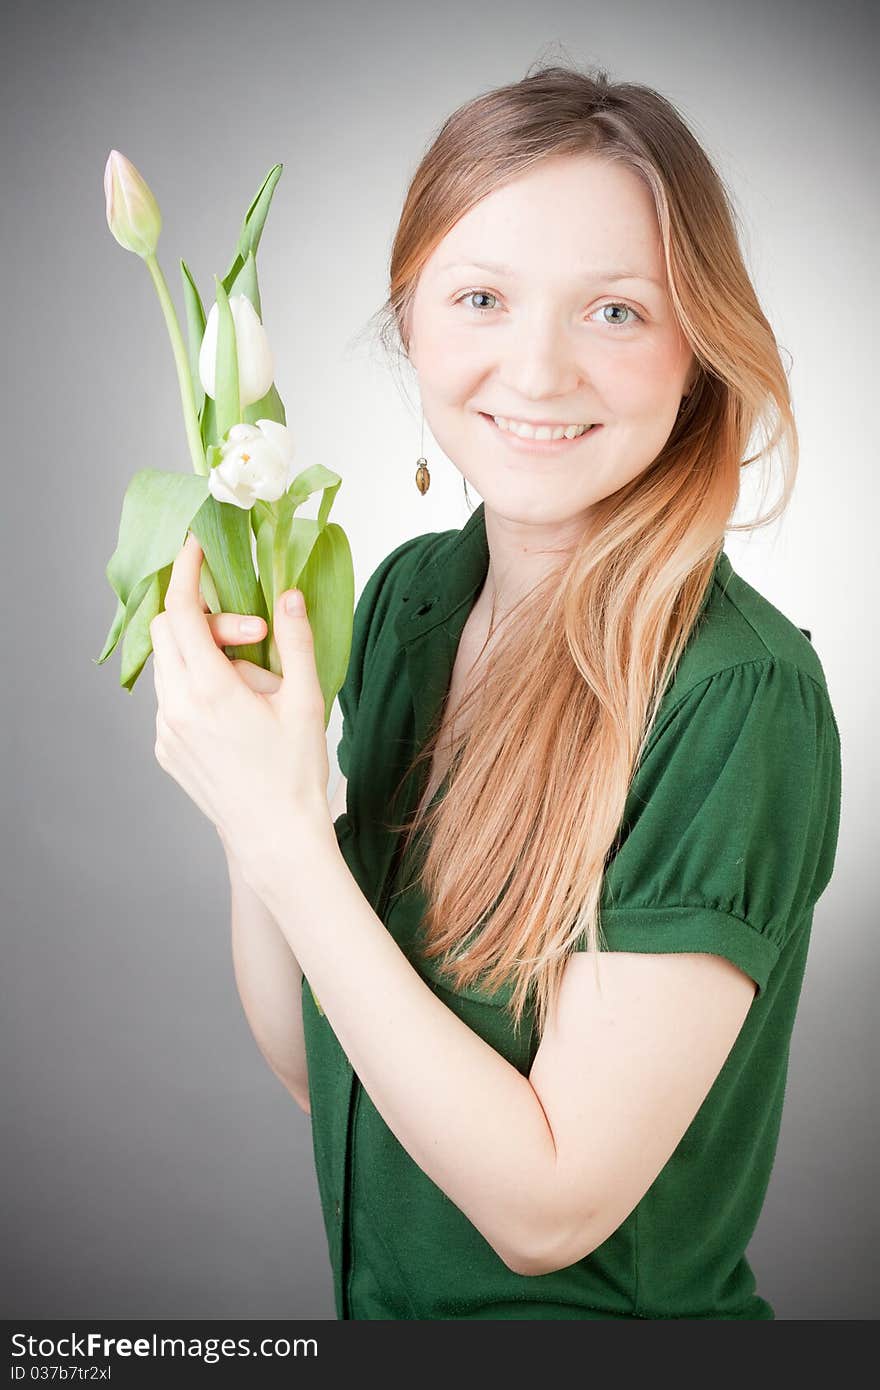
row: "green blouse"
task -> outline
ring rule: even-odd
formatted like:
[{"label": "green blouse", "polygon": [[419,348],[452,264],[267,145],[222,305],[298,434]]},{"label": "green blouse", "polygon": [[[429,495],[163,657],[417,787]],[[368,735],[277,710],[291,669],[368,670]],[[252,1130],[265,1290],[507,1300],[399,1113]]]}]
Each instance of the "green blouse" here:
[{"label": "green blouse", "polygon": [[[339,1319],[681,1318],[774,1319],[774,1308],[760,1295],[745,1252],[760,1215],[776,1152],[791,1038],[817,900],[831,879],[838,834],[841,788],[840,741],[822,667],[808,637],[734,571],[722,549],[700,611],[663,703],[626,803],[619,848],[607,867],[600,913],[608,950],[712,953],[731,959],[759,986],[744,1025],[709,1094],[673,1154],[634,1210],[603,1244],[568,1268],[533,1277],[512,1272],[462,1212],[410,1157],[378,1113],[304,979],[302,994],[314,1155]],[[443,1002],[524,1075],[528,1075],[539,1043],[532,1023],[515,1034],[505,1005],[513,991],[454,990],[436,963],[421,958],[416,937],[425,902],[385,823],[414,812],[427,783],[427,766],[416,771],[393,806],[393,791],[442,710],[462,629],[486,577],[489,558],[482,502],[462,529],[416,536],[394,549],[370,576],[356,607],[350,664],[340,698],[344,721],[337,761],[348,779],[347,809],[334,823],[340,849],[363,894],[416,970]]]}]

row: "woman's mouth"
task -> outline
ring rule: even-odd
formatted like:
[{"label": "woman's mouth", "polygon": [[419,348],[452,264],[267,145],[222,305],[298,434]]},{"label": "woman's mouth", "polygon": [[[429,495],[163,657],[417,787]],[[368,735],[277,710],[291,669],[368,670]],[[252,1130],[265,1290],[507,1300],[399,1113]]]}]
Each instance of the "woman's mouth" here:
[{"label": "woman's mouth", "polygon": [[540,439],[519,435],[498,425],[493,417],[483,412],[478,412],[499,441],[513,451],[534,456],[551,455],[574,449],[597,433],[602,427],[601,423],[592,424],[590,428],[573,438],[562,437],[558,439]]}]

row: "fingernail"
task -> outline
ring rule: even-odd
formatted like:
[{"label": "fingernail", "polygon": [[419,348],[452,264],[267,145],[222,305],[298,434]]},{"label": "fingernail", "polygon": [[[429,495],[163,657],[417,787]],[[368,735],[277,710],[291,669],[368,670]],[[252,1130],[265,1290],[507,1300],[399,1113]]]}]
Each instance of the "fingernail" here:
[{"label": "fingernail", "polygon": [[296,589],[287,594],[285,601],[286,612],[291,615],[301,615],[304,611],[304,601],[303,596],[300,590]]},{"label": "fingernail", "polygon": [[256,635],[262,632],[262,620],[257,618],[246,618],[241,620],[240,625],[240,630],[243,634],[250,635]]}]

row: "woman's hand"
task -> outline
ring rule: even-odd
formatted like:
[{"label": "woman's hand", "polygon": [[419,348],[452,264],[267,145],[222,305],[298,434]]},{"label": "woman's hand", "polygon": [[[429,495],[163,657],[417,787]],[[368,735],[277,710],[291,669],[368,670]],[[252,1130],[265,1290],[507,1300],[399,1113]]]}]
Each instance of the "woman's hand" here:
[{"label": "woman's hand", "polygon": [[282,678],[243,660],[230,661],[219,648],[256,639],[240,631],[241,615],[208,613],[198,590],[203,554],[195,537],[190,534],[174,562],[163,609],[150,623],[158,704],[155,755],[161,767],[178,782],[215,826],[227,852],[238,860],[244,875],[290,857],[296,841],[314,835],[334,837],[325,793],[329,774],[324,723],[324,701],[314,661],[313,637],[306,613],[287,614],[283,594],[278,597],[273,634],[282,660]]},{"label": "woman's hand", "polygon": [[[212,635],[218,647],[225,648],[263,640],[267,626],[263,617],[227,613],[211,614],[205,597],[200,594],[201,607]],[[259,694],[273,694],[281,687],[282,679],[277,674],[243,658],[230,658],[231,666],[250,689]],[[217,826],[218,834],[231,865],[235,857],[221,828]],[[246,620],[259,625],[258,630],[242,632],[242,623]]]}]

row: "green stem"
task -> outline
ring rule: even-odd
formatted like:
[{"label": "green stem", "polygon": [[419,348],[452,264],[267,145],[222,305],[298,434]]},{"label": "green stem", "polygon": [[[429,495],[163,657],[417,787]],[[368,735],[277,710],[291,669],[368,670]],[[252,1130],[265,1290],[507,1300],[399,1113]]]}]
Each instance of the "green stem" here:
[{"label": "green stem", "polygon": [[[206,477],[209,471],[204,448],[202,443],[200,427],[188,357],[171,295],[154,252],[144,257],[154,283],[163,312],[171,341],[177,372],[187,437],[195,473]],[[214,580],[206,560],[203,560],[200,584],[212,614],[221,611],[221,603]]]},{"label": "green stem", "polygon": [[173,302],[165,279],[154,252],[143,257],[154,283],[161,305],[170,337],[176,365],[187,437],[195,473],[204,476],[208,475],[208,467],[202,442],[191,373],[187,354]]}]

